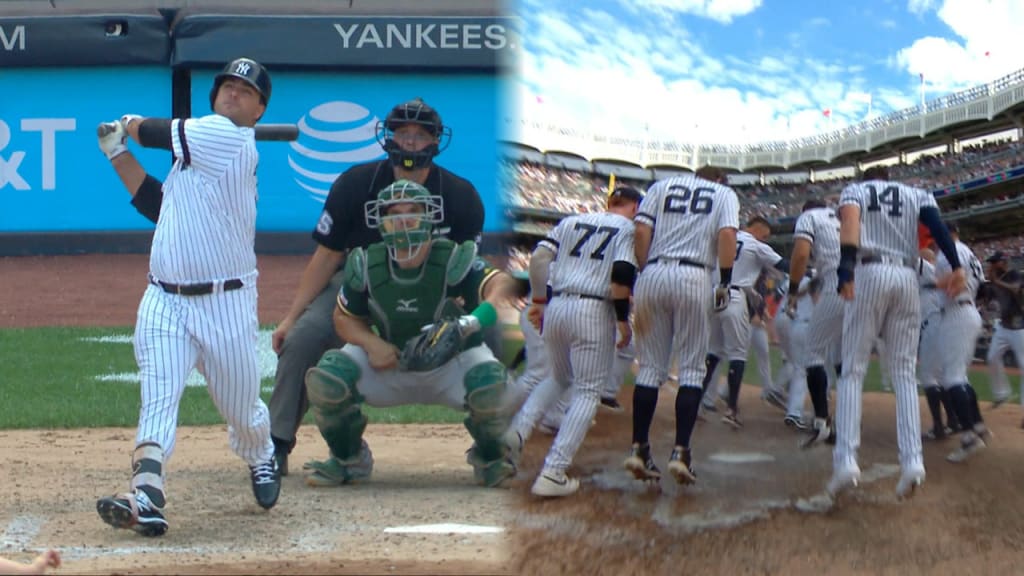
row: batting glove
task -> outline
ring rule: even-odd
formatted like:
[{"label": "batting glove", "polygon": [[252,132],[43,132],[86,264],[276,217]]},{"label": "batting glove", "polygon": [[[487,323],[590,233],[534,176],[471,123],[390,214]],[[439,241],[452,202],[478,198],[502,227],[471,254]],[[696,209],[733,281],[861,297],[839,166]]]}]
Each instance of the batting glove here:
[{"label": "batting glove", "polygon": [[120,118],[120,122],[126,129],[130,123],[135,121],[142,120],[144,117],[136,114],[125,114]]},{"label": "batting glove", "polygon": [[726,309],[730,300],[730,295],[729,293],[730,289],[728,285],[720,284],[714,289],[714,312],[720,312]]},{"label": "batting glove", "polygon": [[100,124],[97,129],[98,143],[101,150],[106,156],[108,160],[112,160],[119,155],[127,152],[126,141],[127,134],[122,123],[117,121]]}]

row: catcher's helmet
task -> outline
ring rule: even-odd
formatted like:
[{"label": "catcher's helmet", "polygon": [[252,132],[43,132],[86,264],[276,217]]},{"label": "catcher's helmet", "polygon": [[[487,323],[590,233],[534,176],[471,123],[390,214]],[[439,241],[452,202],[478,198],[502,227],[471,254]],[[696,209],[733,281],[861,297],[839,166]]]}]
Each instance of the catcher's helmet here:
[{"label": "catcher's helmet", "polygon": [[[451,138],[451,130],[443,125],[440,114],[420,98],[416,98],[407,102],[396,105],[383,121],[378,121],[376,128],[377,140],[387,154],[392,165],[409,170],[426,167],[434,157],[447,148]],[[436,140],[418,152],[405,150],[394,140],[394,132],[400,127],[409,124],[421,125]]]},{"label": "catcher's helmet", "polygon": [[[365,205],[365,217],[368,228],[378,228],[392,258],[400,262],[414,258],[431,237],[434,225],[439,224],[443,221],[443,199],[439,196],[431,194],[423,185],[407,180],[399,180],[380,190],[376,200],[368,201]],[[422,207],[422,212],[389,214],[391,207],[400,204],[414,204]],[[402,250],[403,254],[399,255],[397,250]]]},{"label": "catcher's helmet", "polygon": [[250,84],[260,94],[262,103],[267,106],[271,95],[271,80],[268,72],[260,63],[248,58],[239,58],[228,63],[220,73],[215,77],[213,86],[210,95],[210,104],[212,110],[219,89],[224,80],[230,77],[240,78]]}]

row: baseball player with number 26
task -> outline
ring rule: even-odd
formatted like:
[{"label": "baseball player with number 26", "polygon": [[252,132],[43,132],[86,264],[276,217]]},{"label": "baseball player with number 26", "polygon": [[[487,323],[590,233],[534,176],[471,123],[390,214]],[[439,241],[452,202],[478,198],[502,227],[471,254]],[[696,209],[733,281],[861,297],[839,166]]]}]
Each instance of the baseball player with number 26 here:
[{"label": "baseball player with number 26", "polygon": [[[634,386],[632,448],[623,465],[638,479],[651,482],[660,479],[660,472],[650,455],[649,431],[655,412],[661,383],[667,380],[673,350],[679,351],[678,376],[679,386],[675,403],[676,429],[674,447],[669,459],[668,470],[679,484],[690,484],[696,481],[691,459],[690,440],[702,398],[712,310],[720,313],[729,303],[733,264],[737,250],[736,238],[739,222],[739,203],[736,193],[727,186],[724,171],[707,165],[694,174],[657,181],[644,197],[635,220],[635,247],[637,264],[641,270],[634,291],[636,345],[640,368]],[[711,275],[716,263],[720,269],[716,287],[708,294],[713,282]]]},{"label": "baseball player with number 26", "polygon": [[925,478],[920,429],[920,417],[915,374],[916,349],[920,327],[920,306],[918,290],[918,220],[926,225],[948,261],[952,272],[937,281],[952,296],[964,290],[965,278],[954,242],[942,221],[934,197],[927,191],[890,181],[886,167],[872,167],[865,172],[861,181],[845,187],[840,198],[840,262],[837,272],[839,294],[850,303],[843,324],[843,371],[837,385],[836,444],[833,455],[834,473],[827,486],[823,504],[829,508],[840,493],[857,485],[861,476],[857,458],[860,436],[863,382],[876,334],[890,352],[888,366],[897,401],[897,436],[901,474],[896,487],[897,498],[909,498]]},{"label": "baseball player with number 26", "polygon": [[[258,155],[253,129],[264,113],[272,91],[267,69],[253,60],[242,58],[230,62],[215,79],[209,100],[214,113],[200,118],[168,120],[127,115],[98,129],[100,148],[111,162],[141,212],[158,217],[150,255],[149,284],[140,302],[133,344],[142,379],[142,397],[129,492],[99,499],[96,509],[103,521],[117,528],[130,528],[145,536],[160,536],[169,528],[164,515],[166,466],[174,450],[179,405],[188,374],[196,367],[205,376],[212,399],[227,423],[230,447],[249,465],[253,492],[259,506],[267,510],[276,504],[281,487],[271,439],[268,409],[261,399],[256,347],[257,311],[255,236]],[[127,135],[143,146],[171,150],[176,159],[159,195],[152,192],[162,184],[147,174],[125,145]]]}]

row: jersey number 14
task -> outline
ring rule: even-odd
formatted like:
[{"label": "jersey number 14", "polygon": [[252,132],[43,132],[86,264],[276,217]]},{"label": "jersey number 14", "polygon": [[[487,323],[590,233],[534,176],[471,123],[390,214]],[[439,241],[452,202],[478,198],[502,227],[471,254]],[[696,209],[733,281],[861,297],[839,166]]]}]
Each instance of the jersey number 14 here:
[{"label": "jersey number 14", "polygon": [[902,211],[903,203],[900,196],[900,189],[894,186],[886,187],[880,194],[873,185],[866,186],[870,196],[867,208],[867,212],[881,212],[884,206],[888,208],[887,213],[890,217],[901,217],[903,213]]}]

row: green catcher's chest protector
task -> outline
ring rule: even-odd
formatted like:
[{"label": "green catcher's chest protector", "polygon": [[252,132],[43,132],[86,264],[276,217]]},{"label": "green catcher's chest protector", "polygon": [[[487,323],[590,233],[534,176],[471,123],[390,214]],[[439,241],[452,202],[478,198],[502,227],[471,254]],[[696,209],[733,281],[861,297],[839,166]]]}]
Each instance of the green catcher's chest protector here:
[{"label": "green catcher's chest protector", "polygon": [[[465,306],[472,309],[478,304],[476,287],[466,295],[452,291],[466,278],[476,261],[477,248],[475,243],[469,241],[457,244],[447,239],[434,239],[425,263],[417,270],[400,270],[390,261],[385,243],[376,243],[366,248],[364,261],[363,276],[368,293],[371,322],[381,337],[401,349],[408,340],[418,335],[423,327],[441,318],[458,316],[467,313],[453,299],[461,295],[466,299]],[[464,345],[464,349],[477,345],[483,340],[475,333]]]}]

